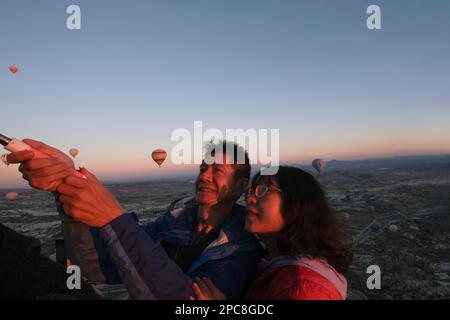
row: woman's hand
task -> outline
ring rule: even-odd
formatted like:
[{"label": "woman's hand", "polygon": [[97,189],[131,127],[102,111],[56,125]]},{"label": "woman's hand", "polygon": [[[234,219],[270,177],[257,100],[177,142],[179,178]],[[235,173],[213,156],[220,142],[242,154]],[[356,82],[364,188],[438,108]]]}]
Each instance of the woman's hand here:
[{"label": "woman's hand", "polygon": [[76,220],[92,227],[102,227],[109,223],[124,213],[124,211],[115,197],[99,182],[95,176],[83,167],[80,171],[87,179],[80,178],[72,175],[64,179],[64,183],[58,186],[57,190],[60,194],[59,200],[62,202],[65,213]]},{"label": "woman's hand", "polygon": [[195,296],[190,298],[192,300],[225,300],[225,296],[213,283],[210,279],[204,277],[203,279],[197,277],[194,283],[193,284],[193,288]]}]

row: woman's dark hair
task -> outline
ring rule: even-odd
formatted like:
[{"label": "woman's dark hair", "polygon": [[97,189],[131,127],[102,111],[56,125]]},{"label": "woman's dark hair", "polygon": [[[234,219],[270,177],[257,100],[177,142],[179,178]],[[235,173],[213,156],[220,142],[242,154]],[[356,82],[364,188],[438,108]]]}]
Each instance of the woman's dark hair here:
[{"label": "woman's dark hair", "polygon": [[[346,237],[341,222],[334,211],[329,205],[324,192],[320,185],[312,175],[298,168],[286,166],[280,166],[277,174],[273,176],[281,189],[282,205],[282,213],[284,220],[284,227],[278,239],[278,248],[282,254],[307,256],[313,258],[325,258],[329,264],[341,273],[346,272],[352,260],[351,243]],[[252,181],[252,187],[255,187],[261,175],[257,174]]]}]

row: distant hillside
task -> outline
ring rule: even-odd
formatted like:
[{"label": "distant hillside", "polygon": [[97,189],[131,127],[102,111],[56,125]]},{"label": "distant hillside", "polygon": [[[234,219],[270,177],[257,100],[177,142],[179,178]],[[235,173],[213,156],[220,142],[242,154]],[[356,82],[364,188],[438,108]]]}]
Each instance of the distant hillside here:
[{"label": "distant hillside", "polygon": [[[386,170],[415,170],[415,171],[432,169],[450,173],[450,154],[448,155],[416,156],[407,156],[375,159],[355,160],[332,160],[327,162],[325,172],[336,171],[370,171],[375,170],[379,171]],[[128,179],[124,179],[102,180],[107,185],[119,184],[126,183],[145,183],[151,181],[181,181],[194,182],[198,173],[196,170],[184,174],[174,175],[166,177],[155,177],[149,176],[131,177]],[[293,163],[285,164],[301,168],[313,172],[315,171],[310,164]],[[252,166],[252,175],[259,171],[260,166]],[[1,192],[15,190],[20,190],[16,188],[0,189]]]},{"label": "distant hillside", "polygon": [[[340,170],[349,171],[372,170],[408,170],[415,169],[413,170],[436,169],[450,169],[450,155],[435,155],[431,156],[407,156],[375,159],[355,160],[351,160],[347,161],[343,160],[331,160],[326,163],[326,170],[329,171]],[[312,165],[298,164],[291,164],[291,165],[309,170],[313,170]]]}]

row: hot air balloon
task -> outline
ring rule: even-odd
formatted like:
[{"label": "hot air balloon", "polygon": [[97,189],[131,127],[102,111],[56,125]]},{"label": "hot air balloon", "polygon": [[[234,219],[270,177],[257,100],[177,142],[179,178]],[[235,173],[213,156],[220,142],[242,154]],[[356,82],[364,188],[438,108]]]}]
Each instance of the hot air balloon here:
[{"label": "hot air balloon", "polygon": [[167,154],[165,150],[161,149],[157,149],[152,152],[152,159],[160,166],[162,165],[165,160],[167,156]]},{"label": "hot air balloon", "polygon": [[78,155],[79,151],[78,149],[74,148],[73,148],[69,150],[70,155],[74,158]]},{"label": "hot air balloon", "polygon": [[18,69],[18,67],[14,65],[9,67],[10,72],[14,74],[17,73]]},{"label": "hot air balloon", "polygon": [[393,224],[392,223],[389,227],[389,232],[394,233],[398,231],[399,229],[397,225]]},{"label": "hot air balloon", "polygon": [[8,192],[5,196],[6,200],[11,201],[13,201],[17,199],[19,195],[17,192]]},{"label": "hot air balloon", "polygon": [[314,159],[312,162],[312,166],[320,173],[324,170],[326,162],[322,159]]}]

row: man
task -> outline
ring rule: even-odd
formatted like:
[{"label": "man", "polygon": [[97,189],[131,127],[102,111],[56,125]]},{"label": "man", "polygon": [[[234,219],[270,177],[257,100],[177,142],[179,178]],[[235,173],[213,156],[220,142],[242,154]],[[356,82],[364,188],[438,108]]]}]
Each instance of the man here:
[{"label": "man", "polygon": [[[88,178],[84,179],[72,175],[74,171],[73,162],[65,154],[40,142],[25,140],[30,146],[50,155],[49,159],[32,159],[33,155],[29,150],[8,155],[8,163],[21,163],[19,170],[32,187],[54,192],[63,221],[63,229],[66,240],[67,255],[72,263],[80,266],[84,277],[97,282],[117,283],[121,279],[134,299],[188,299],[193,295],[192,284],[196,277],[208,277],[224,292],[227,299],[239,299],[244,297],[249,286],[254,278],[261,251],[258,241],[244,229],[245,208],[235,203],[247,189],[250,173],[248,154],[238,145],[225,142],[210,147],[208,153],[221,161],[202,163],[196,182],[196,194],[194,198],[181,199],[172,203],[165,214],[146,226],[140,226],[135,213],[126,213],[112,194],[86,169],[79,170]],[[237,160],[244,154],[245,164],[239,164]]]}]

